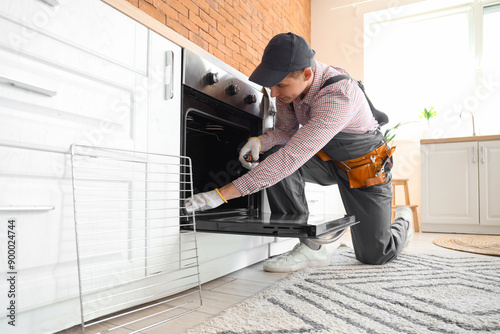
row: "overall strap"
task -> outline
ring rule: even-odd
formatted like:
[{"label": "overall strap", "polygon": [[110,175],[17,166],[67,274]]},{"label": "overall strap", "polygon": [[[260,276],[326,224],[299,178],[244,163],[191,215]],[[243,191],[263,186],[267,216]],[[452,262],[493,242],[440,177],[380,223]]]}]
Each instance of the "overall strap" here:
[{"label": "overall strap", "polygon": [[[329,85],[333,84],[339,81],[346,79],[350,79],[355,80],[362,91],[368,103],[374,117],[378,122],[379,126],[383,126],[389,122],[388,116],[383,112],[376,109],[366,94],[363,84],[361,82],[354,79],[348,75],[341,74],[330,78],[325,81],[321,87],[322,89]],[[294,109],[293,104],[294,102],[290,102],[290,106],[293,112]]]},{"label": "overall strap", "polygon": [[351,78],[350,76],[346,75],[339,75],[332,77],[326,80],[322,86],[321,85],[321,89],[325,88],[327,86],[335,83],[342,80],[346,79]]},{"label": "overall strap", "polygon": [[[383,112],[376,109],[366,94],[363,84],[359,81],[356,80],[366,99],[368,103],[374,117],[378,122],[379,126],[383,126],[389,122],[388,116]],[[349,78],[354,80],[356,79],[354,79],[347,75],[337,75],[326,80],[322,86],[321,89],[322,89],[327,86],[342,80]]]},{"label": "overall strap", "polygon": [[[346,75],[337,75],[326,80],[322,86],[321,86],[320,90],[327,86],[335,83],[342,80],[350,78],[352,79],[350,76]],[[293,112],[294,109],[293,104],[293,102],[290,102],[290,104],[289,104]]]}]

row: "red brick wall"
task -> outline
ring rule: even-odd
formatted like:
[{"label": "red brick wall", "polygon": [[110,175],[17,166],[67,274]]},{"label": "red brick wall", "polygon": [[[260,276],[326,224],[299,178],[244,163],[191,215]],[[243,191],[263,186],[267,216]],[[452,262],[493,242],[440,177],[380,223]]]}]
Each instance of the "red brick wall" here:
[{"label": "red brick wall", "polygon": [[246,75],[250,75],[254,68],[259,64],[262,53],[267,43],[275,34],[290,31],[302,36],[310,42],[311,30],[311,0],[126,0],[148,14]]}]

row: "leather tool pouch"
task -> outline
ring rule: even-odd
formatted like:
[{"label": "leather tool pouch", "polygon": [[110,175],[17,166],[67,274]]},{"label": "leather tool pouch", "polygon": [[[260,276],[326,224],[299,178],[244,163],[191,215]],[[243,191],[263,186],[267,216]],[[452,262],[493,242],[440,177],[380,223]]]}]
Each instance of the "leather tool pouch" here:
[{"label": "leather tool pouch", "polygon": [[[382,170],[384,160],[388,157],[391,157],[396,148],[395,146],[388,150],[386,143],[376,149],[361,157],[340,162],[335,160],[335,162],[339,167],[347,173],[349,179],[350,187],[351,188],[369,187],[375,185],[387,183],[384,171],[377,173]],[[322,156],[324,152],[320,151],[318,154],[324,161],[328,156]],[[330,158],[329,160],[334,160]]]}]

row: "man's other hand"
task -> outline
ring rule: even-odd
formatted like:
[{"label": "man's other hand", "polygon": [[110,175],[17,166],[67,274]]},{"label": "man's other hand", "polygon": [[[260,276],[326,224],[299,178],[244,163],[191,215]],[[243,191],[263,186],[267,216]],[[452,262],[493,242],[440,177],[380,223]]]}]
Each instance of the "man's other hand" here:
[{"label": "man's other hand", "polygon": [[192,197],[187,198],[185,201],[185,208],[188,213],[191,213],[195,211],[203,211],[212,209],[217,207],[224,203],[224,201],[216,190],[211,191],[197,194]]}]

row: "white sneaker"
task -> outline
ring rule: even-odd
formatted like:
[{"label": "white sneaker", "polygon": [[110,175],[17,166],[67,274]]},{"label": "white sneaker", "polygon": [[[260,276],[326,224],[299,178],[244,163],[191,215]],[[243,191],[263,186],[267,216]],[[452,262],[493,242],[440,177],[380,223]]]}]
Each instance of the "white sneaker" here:
[{"label": "white sneaker", "polygon": [[405,206],[401,206],[396,209],[394,220],[395,221],[398,219],[402,219],[408,222],[409,224],[407,231],[407,236],[404,248],[406,248],[410,242],[412,238],[414,233],[413,222],[413,215],[412,211],[409,207]]},{"label": "white sneaker", "polygon": [[326,247],[322,245],[320,249],[316,251],[313,250],[304,244],[298,243],[292,250],[277,257],[265,261],[263,265],[263,270],[270,272],[292,272],[309,267],[321,267],[328,266],[329,264]]}]

